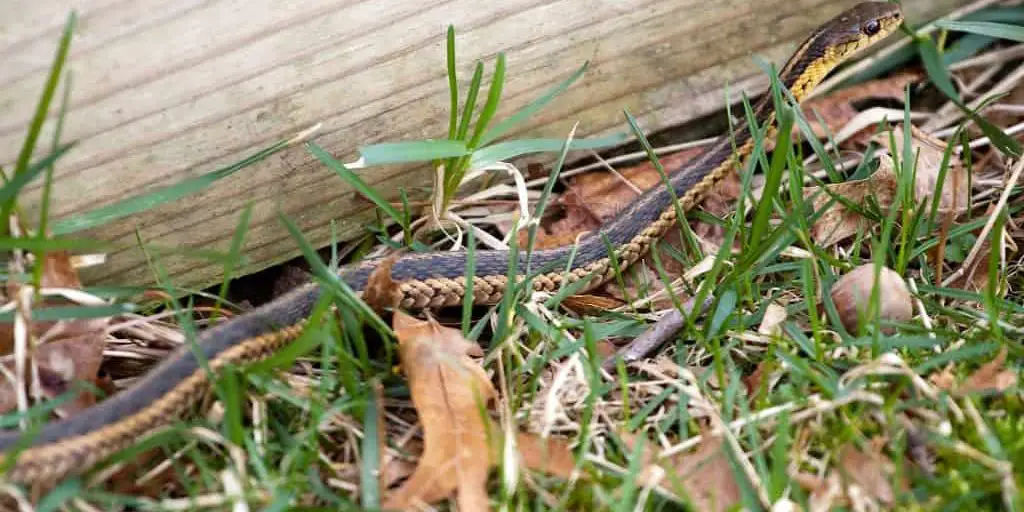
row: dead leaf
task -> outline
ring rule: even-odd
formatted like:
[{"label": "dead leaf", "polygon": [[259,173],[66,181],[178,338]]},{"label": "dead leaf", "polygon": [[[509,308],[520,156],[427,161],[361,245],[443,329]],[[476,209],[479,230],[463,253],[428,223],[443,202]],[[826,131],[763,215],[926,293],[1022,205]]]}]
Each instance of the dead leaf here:
[{"label": "dead leaf", "polygon": [[456,490],[459,510],[485,510],[489,508],[486,485],[489,469],[488,421],[481,413],[496,393],[484,371],[470,359],[469,355],[483,355],[480,347],[465,340],[458,331],[444,327],[434,321],[421,321],[399,311],[394,316],[394,330],[399,343],[402,368],[408,378],[411,395],[424,430],[424,452],[413,475],[389,496],[383,506],[388,509],[406,509],[418,502],[435,503]]},{"label": "dead leaf", "polygon": [[857,504],[857,498],[851,495],[851,487],[855,485],[870,498],[888,506],[894,503],[895,495],[890,481],[894,472],[890,461],[881,454],[881,443],[873,442],[870,450],[866,452],[860,450],[851,444],[844,445],[838,456],[838,461],[840,473],[846,486],[848,497]]},{"label": "dead leaf", "polygon": [[[599,171],[586,173],[570,178],[567,190],[560,195],[554,204],[564,209],[565,216],[538,230],[534,248],[541,249],[573,244],[583,234],[596,229],[634,201],[644,191],[661,183],[661,177],[652,163],[646,161],[642,164],[615,172]],[[659,158],[663,168],[670,174],[681,167],[693,157],[702,153],[703,148],[693,148]],[[520,233],[521,245],[525,243],[525,233]]]},{"label": "dead leaf", "polygon": [[805,199],[813,196],[813,208],[817,213],[832,202],[827,211],[818,218],[811,228],[811,234],[814,240],[823,247],[828,247],[870,227],[868,220],[838,201],[834,201],[833,196],[841,197],[856,205],[865,206],[870,196],[882,209],[891,204],[897,187],[896,175],[893,169],[894,164],[889,156],[883,155],[879,157],[879,169],[866,179],[826,185],[827,193],[816,187],[805,188]]},{"label": "dead leaf", "polygon": [[[490,469],[501,461],[503,430],[487,413],[487,405],[497,394],[483,368],[469,356],[483,357],[483,350],[477,345],[463,338],[459,330],[442,326],[433,319],[422,321],[396,310],[393,321],[393,327],[398,340],[402,368],[408,379],[412,399],[424,430],[424,450],[414,472],[400,487],[389,493],[383,506],[387,509],[407,509],[422,503],[429,504],[438,502],[455,492],[459,510],[488,510],[489,506],[486,484]],[[517,446],[524,466],[558,475],[569,474],[568,461],[572,461],[572,453],[563,442],[554,439],[542,441],[529,434],[517,434]]]},{"label": "dead leaf", "polygon": [[539,471],[566,479],[571,479],[576,467],[576,463],[571,451],[563,440],[554,438],[543,438],[537,435],[528,433],[518,433],[516,437],[516,446],[524,466],[532,470]]},{"label": "dead leaf", "polygon": [[396,252],[383,260],[369,276],[362,298],[374,311],[380,312],[388,309],[395,308],[399,305],[402,296],[400,286],[392,279],[391,272],[394,264],[401,255],[400,251]]},{"label": "dead leaf", "polygon": [[[944,142],[911,126],[911,149],[916,156],[914,189],[916,202],[925,202],[930,211],[932,197],[939,191],[938,212],[956,216],[966,211],[969,192],[967,172],[955,154],[951,156],[942,186],[936,190],[945,147]],[[899,183],[892,158],[883,154],[879,159],[879,168],[867,179],[827,185],[828,194],[815,187],[805,189],[805,198],[814,196],[813,207],[817,212],[833,201],[833,196],[843,197],[852,204],[866,206],[869,196],[882,211],[892,206]],[[812,227],[812,236],[819,245],[827,247],[870,227],[868,220],[836,200]],[[896,141],[896,154],[902,155],[903,132],[901,127],[895,126],[891,132]],[[889,142],[889,132],[876,136],[878,142],[888,148]]]},{"label": "dead leaf", "polygon": [[1004,368],[1008,350],[1004,346],[993,360],[983,365],[964,381],[962,385],[957,389],[960,394],[992,391],[1001,392],[1017,385],[1017,373],[1013,370]]},{"label": "dead leaf", "polygon": [[[855,117],[861,112],[856,103],[866,100],[888,99],[899,101],[904,100],[904,89],[906,85],[920,80],[923,76],[918,72],[905,72],[881,79],[864,82],[806,102],[802,106],[803,113],[815,135],[820,138],[839,132]],[[870,141],[872,129],[864,129],[854,135],[847,141],[863,145]],[[799,130],[799,126],[794,126],[794,134]]]},{"label": "dead leaf", "polygon": [[[82,389],[74,398],[65,402],[55,410],[59,416],[68,416],[94,404],[97,397],[90,389],[97,384],[97,376],[101,364],[109,318],[92,318],[41,322],[37,321],[32,322],[29,330],[30,340],[38,340],[35,345],[30,341],[29,357],[37,366],[39,379],[36,383],[29,382],[28,397],[55,398],[75,389]],[[43,288],[58,288],[81,289],[82,285],[69,253],[65,251],[50,252],[44,256],[42,277],[40,283]],[[17,407],[16,387],[7,379],[0,379],[0,413],[9,412]],[[0,344],[9,354],[14,349],[14,323],[1,323],[0,328]],[[48,297],[39,304],[33,304],[32,308],[73,304],[69,301],[58,297]],[[18,283],[8,282],[8,292],[12,298],[18,295]],[[14,361],[4,363],[13,375]]]},{"label": "dead leaf", "polygon": [[928,380],[934,385],[939,388],[947,391],[953,389],[956,383],[956,378],[953,372],[953,364],[948,364],[941,371],[935,372],[928,376]]},{"label": "dead leaf", "polygon": [[581,314],[596,314],[621,307],[625,304],[623,301],[613,298],[598,295],[584,294],[567,296],[562,302],[562,305],[571,310]]},{"label": "dead leaf", "polygon": [[[657,456],[650,441],[645,441],[646,445],[641,452],[644,468],[638,478],[638,482],[644,485],[657,485],[690,500],[696,510],[710,510],[727,511],[740,502],[740,494],[739,487],[733,475],[733,471],[725,452],[726,448],[721,438],[712,436],[707,432],[703,432],[704,437],[697,450],[690,453],[679,453],[663,459]],[[622,439],[630,451],[634,450],[638,440],[633,434],[622,433]]]},{"label": "dead leaf", "polygon": [[757,400],[759,394],[762,390],[766,389],[769,384],[767,380],[771,373],[775,368],[775,364],[766,359],[760,362],[755,369],[750,375],[745,376],[742,380],[746,388],[751,401]]},{"label": "dead leaf", "polygon": [[[732,213],[742,192],[742,181],[738,172],[730,172],[705,194],[701,204],[703,210],[713,216],[723,218]],[[725,227],[721,224],[694,219],[690,223],[691,229],[695,235],[715,248],[719,247],[724,243]],[[680,275],[685,269],[674,268],[678,263],[675,259],[662,256],[662,260],[665,265],[666,271],[672,275]],[[678,248],[681,244],[679,230],[672,230],[665,237],[667,243]],[[733,248],[738,249],[741,243],[738,236],[734,241]],[[711,249],[705,252],[713,252]]]},{"label": "dead leaf", "polygon": [[[926,200],[930,212],[932,198],[939,192],[938,212],[943,213],[961,214],[966,211],[970,193],[966,169],[955,153],[951,155],[941,188],[937,184],[947,143],[911,125],[911,151],[916,157],[914,189],[917,201]],[[895,141],[895,155],[903,156],[904,131],[902,127],[898,125],[892,128],[892,136]],[[889,146],[890,141],[888,132],[876,136],[876,141],[885,147]]]},{"label": "dead leaf", "polygon": [[813,512],[824,512],[833,510],[837,503],[845,503],[842,491],[842,484],[839,477],[833,472],[824,478],[802,472],[798,472],[793,476],[793,480],[806,490],[810,491],[809,506],[809,510]]},{"label": "dead leaf", "polygon": [[[841,447],[837,459],[837,467],[830,469],[825,478],[801,472],[795,474],[793,480],[811,493],[810,502],[810,510],[815,511],[833,510],[836,506],[851,504],[854,510],[875,510],[891,508],[895,501],[895,495],[893,484],[896,477],[894,467],[891,461],[881,453],[885,438],[874,438],[870,444],[867,451],[863,451],[848,443]],[[901,489],[906,489],[908,484],[902,479],[897,479],[896,484]]]},{"label": "dead leaf", "polygon": [[758,333],[767,336],[776,336],[781,334],[781,327],[787,316],[787,312],[785,307],[775,302],[771,302],[767,307],[761,323],[758,329]]},{"label": "dead leaf", "polygon": [[608,339],[600,340],[595,343],[596,352],[599,359],[604,360],[614,355],[618,350],[618,346]]}]

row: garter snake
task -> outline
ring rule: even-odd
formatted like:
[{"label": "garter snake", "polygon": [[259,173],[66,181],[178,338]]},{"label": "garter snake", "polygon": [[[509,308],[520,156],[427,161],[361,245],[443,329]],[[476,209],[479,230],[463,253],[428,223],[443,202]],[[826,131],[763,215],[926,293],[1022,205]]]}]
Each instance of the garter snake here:
[{"label": "garter snake", "polygon": [[[42,425],[18,450],[22,434],[19,430],[0,433],[0,458],[9,468],[3,480],[25,484],[42,483],[85,471],[108,456],[136,443],[141,437],[167,425],[189,409],[209,389],[209,376],[188,346],[174,353],[131,387],[71,417]],[[734,169],[752,150],[753,139],[746,123],[740,123],[694,161],[670,175],[668,183],[649,189],[608,223],[571,246],[532,252],[530,259],[539,268],[565,260],[574,251],[570,267],[533,277],[533,289],[553,292],[563,283],[591,277],[584,289],[595,287],[613,276],[612,256],[621,268],[638,260],[678,219],[674,197],[683,211],[694,206],[712,185]],[[831,70],[857,52],[890,34],[902,23],[902,14],[895,4],[868,1],[851,8],[818,28],[800,45],[778,74],[781,82],[798,102],[807,96]],[[197,339],[198,348],[214,373],[228,364],[252,362],[265,358],[298,337],[319,295],[321,287],[310,282],[259,308],[203,332]],[[391,273],[401,290],[400,307],[409,309],[432,308],[462,304],[465,287],[466,252],[408,254],[394,261]],[[506,289],[510,255],[508,251],[476,251],[472,291],[474,303],[491,304],[500,301]],[[371,260],[341,269],[339,278],[356,291],[362,291],[379,260]],[[754,113],[759,125],[768,126],[775,122],[775,112],[771,94],[765,94],[755,104]]]}]

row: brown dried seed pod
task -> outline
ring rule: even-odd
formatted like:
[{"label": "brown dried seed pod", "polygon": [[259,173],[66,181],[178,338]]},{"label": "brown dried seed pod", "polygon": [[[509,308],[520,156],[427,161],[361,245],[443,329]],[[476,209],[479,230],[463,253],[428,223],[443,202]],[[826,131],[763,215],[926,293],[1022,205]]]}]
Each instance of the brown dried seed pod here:
[{"label": "brown dried seed pod", "polygon": [[[839,279],[831,289],[831,298],[837,310],[840,320],[846,329],[852,333],[857,333],[859,317],[864,317],[867,313],[875,280],[874,263],[868,263],[857,267]],[[909,320],[913,313],[910,293],[903,278],[896,271],[882,266],[878,280],[879,290],[879,318],[884,321],[901,322]],[[889,334],[893,333],[893,328],[883,328],[883,332]]]}]

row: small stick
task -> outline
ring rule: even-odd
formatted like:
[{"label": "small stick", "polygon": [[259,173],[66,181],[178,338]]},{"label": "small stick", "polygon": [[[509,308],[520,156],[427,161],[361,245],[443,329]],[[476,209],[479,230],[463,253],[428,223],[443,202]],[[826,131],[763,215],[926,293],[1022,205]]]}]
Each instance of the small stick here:
[{"label": "small stick", "polygon": [[[602,369],[611,372],[615,367],[617,361],[621,358],[627,365],[648,356],[663,344],[677,334],[684,326],[686,317],[694,310],[694,298],[690,297],[679,309],[673,309],[663,316],[650,328],[613,354],[605,359],[602,364]],[[712,299],[709,295],[702,303],[700,314],[704,314],[711,304]]]}]

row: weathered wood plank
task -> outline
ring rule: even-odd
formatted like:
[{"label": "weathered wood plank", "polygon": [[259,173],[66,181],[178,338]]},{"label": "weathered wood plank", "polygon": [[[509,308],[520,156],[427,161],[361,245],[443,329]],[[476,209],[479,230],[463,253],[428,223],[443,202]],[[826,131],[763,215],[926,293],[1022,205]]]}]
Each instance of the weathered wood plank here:
[{"label": "weathered wood plank", "polygon": [[[357,145],[408,138],[442,137],[447,125],[447,87],[444,75],[444,29],[450,22],[456,26],[460,69],[467,79],[474,60],[506,52],[509,66],[502,114],[512,112],[589,60],[593,63],[587,76],[516,135],[561,137],[578,120],[580,137],[624,130],[622,108],[628,108],[651,131],[690,120],[722,107],[725,82],[737,93],[759,91],[765,83],[751,57],[754,53],[779,63],[811,28],[857,0],[728,0],[712,2],[689,0],[509,0],[484,4],[465,0],[303,0],[285,3],[269,0],[93,0],[89,2],[7,0],[15,5],[0,23],[0,163],[14,161],[68,8],[78,7],[81,19],[70,62],[75,81],[64,137],[81,143],[57,168],[53,210],[59,217],[90,210],[215,168],[316,123],[323,123],[316,141],[343,160],[355,159]],[[245,203],[255,206],[246,251],[251,272],[296,255],[295,245],[276,219],[278,209],[295,218],[313,242],[325,243],[333,219],[344,238],[360,231],[370,207],[298,146],[214,185],[209,191],[87,234],[129,246],[136,237],[163,246],[226,248]],[[93,282],[148,283],[153,279],[141,249],[126,249],[110,254],[109,263],[85,274]],[[177,284],[195,286],[217,282],[221,268],[199,260],[167,255],[162,262]],[[430,186],[424,168],[394,167],[365,170],[365,179],[385,190]],[[919,0],[905,3],[910,20],[927,20],[962,4],[964,0]]]}]

